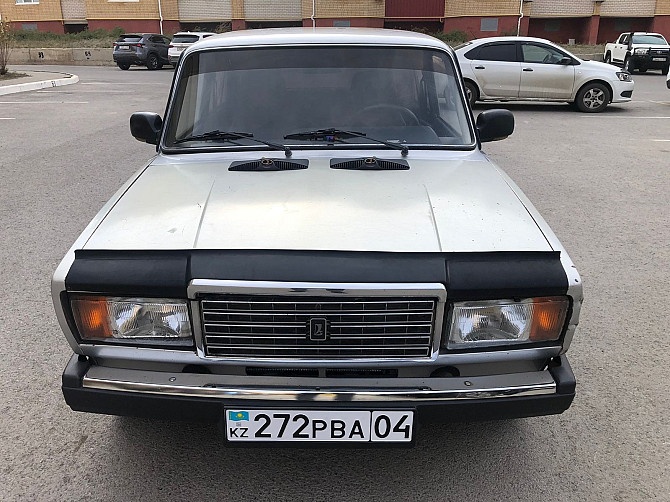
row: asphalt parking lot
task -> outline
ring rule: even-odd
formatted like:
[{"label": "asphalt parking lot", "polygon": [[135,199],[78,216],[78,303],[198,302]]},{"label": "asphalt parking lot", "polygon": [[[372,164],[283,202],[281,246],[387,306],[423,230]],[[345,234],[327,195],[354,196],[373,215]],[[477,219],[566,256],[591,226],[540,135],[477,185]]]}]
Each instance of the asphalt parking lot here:
[{"label": "asphalt parking lot", "polygon": [[[48,283],[55,267],[79,233],[116,189],[154,154],[152,147],[133,140],[128,129],[128,115],[139,110],[163,113],[173,72],[134,68],[126,72],[110,67],[49,67],[78,74],[81,82],[71,86],[0,97],[0,269],[4,286],[0,291],[0,499],[7,500],[413,500],[670,500],[670,339],[668,335],[667,292],[670,281],[670,93],[658,72],[635,76],[634,102],[612,106],[597,116],[574,112],[566,105],[506,104],[516,117],[517,131],[505,141],[485,145],[487,153],[521,186],[568,249],[584,280],[586,298],[579,329],[568,354],[579,384],[573,406],[563,415],[509,421],[422,427],[415,449],[226,449],[216,426],[78,414],[67,408],[60,391],[60,374],[72,352],[55,321]],[[500,105],[479,105],[476,112]]]}]

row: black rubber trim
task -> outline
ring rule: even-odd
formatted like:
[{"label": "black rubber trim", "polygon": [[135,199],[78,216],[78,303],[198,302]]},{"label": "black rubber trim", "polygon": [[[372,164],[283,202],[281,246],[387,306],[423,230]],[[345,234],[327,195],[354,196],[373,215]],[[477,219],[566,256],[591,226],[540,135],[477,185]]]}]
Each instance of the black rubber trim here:
[{"label": "black rubber trim", "polygon": [[429,282],[445,284],[450,300],[489,299],[540,296],[559,296],[567,293],[568,283],[558,252],[419,253],[350,252],[342,251],[206,250],[178,251],[97,251],[79,250],[65,280],[67,290],[72,291],[135,296],[186,298],[186,287],[192,279],[285,281],[300,282],[329,282],[410,283]]},{"label": "black rubber trim", "polygon": [[334,158],[330,160],[330,169],[357,170],[409,170],[410,167],[407,161],[403,159],[396,159],[392,160],[386,159],[380,159],[376,157],[362,157],[358,158]]},{"label": "black rubber trim", "polygon": [[297,170],[308,169],[309,161],[305,159],[285,159],[263,158],[262,159],[250,161],[238,161],[232,162],[228,169],[229,171],[244,172],[257,172],[280,171]]},{"label": "black rubber trim", "polygon": [[548,370],[556,382],[557,386],[557,393],[565,395],[574,395],[576,388],[576,379],[565,354],[558,357],[553,359],[550,364]]},{"label": "black rubber trim", "polygon": [[[67,404],[75,411],[104,414],[176,420],[192,420],[214,422],[222,422],[225,407],[265,408],[338,409],[416,409],[418,423],[440,422],[482,421],[559,414],[568,409],[574,398],[574,384],[572,392],[546,395],[452,401],[439,403],[424,401],[410,403],[400,402],[366,402],[363,406],[359,403],[345,402],[302,402],[277,406],[276,402],[257,400],[241,400],[172,396],[101,390],[82,387],[82,379],[90,366],[90,361],[82,362],[74,355],[64,371],[62,390]],[[569,381],[570,368],[566,359],[560,367],[566,369],[565,382]]]}]

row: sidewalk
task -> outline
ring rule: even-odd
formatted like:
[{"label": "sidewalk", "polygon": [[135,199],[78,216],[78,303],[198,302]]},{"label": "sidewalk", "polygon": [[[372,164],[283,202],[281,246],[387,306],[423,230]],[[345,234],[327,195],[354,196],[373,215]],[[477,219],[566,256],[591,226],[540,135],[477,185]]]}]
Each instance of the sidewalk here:
[{"label": "sidewalk", "polygon": [[79,81],[78,76],[67,73],[40,71],[18,71],[16,72],[25,74],[28,76],[4,80],[0,80],[0,95],[3,95],[45,88],[50,87],[54,87],[73,84]]}]

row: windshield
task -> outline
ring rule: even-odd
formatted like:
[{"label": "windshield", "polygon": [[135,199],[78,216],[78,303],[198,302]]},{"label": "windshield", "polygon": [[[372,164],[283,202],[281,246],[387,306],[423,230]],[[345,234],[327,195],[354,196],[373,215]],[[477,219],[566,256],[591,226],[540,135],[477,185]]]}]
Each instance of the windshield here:
[{"label": "windshield", "polygon": [[128,42],[132,43],[139,42],[141,41],[142,37],[141,35],[122,35],[118,38],[117,42]]},{"label": "windshield", "polygon": [[667,45],[667,43],[663,36],[659,35],[652,35],[648,34],[646,35],[633,35],[632,40],[632,44],[646,44],[663,45]]},{"label": "windshield", "polygon": [[180,35],[178,34],[173,37],[172,42],[173,43],[185,43],[189,44],[197,42],[199,39],[198,35]]},{"label": "windshield", "polygon": [[[382,47],[292,47],[219,50],[194,53],[184,62],[168,124],[164,143],[168,148],[181,140],[179,148],[237,148],[259,144],[241,137],[232,143],[184,138],[216,131],[233,131],[252,135],[258,139],[297,146],[325,147],[330,145],[312,141],[309,137],[285,139],[287,135],[323,128],[334,128],[359,132],[372,138],[409,145],[472,145],[473,139],[463,99],[458,87],[453,65],[447,53],[430,49]],[[376,144],[364,137],[349,137],[340,143]]]}]

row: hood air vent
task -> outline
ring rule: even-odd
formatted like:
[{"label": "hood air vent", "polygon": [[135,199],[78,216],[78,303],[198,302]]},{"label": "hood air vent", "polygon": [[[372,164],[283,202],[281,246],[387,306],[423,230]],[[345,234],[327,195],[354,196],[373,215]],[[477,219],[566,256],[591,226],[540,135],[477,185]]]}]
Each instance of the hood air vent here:
[{"label": "hood air vent", "polygon": [[292,160],[265,158],[253,161],[236,161],[232,163],[229,168],[229,171],[244,171],[253,172],[276,171],[281,171],[307,169],[310,161],[306,160],[290,159]]},{"label": "hood air vent", "polygon": [[409,170],[409,164],[404,160],[391,160],[379,159],[375,157],[368,157],[366,158],[338,159],[331,159],[330,168],[335,169],[362,170]]}]

